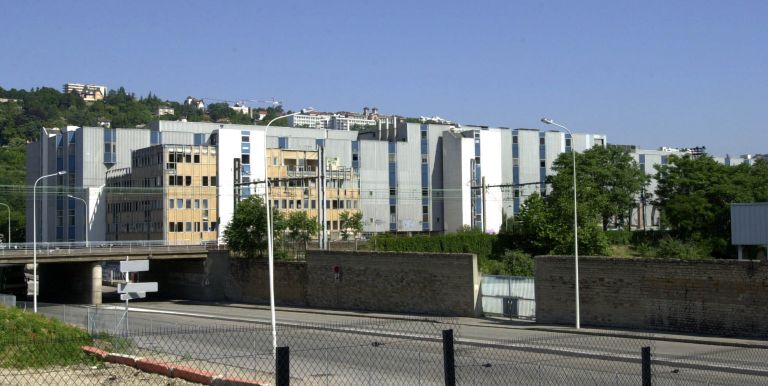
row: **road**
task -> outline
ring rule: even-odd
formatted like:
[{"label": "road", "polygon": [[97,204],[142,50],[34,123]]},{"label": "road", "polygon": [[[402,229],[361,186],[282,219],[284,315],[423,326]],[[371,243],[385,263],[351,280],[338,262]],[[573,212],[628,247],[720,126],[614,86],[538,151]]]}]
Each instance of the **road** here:
[{"label": "road", "polygon": [[[655,384],[766,384],[768,380],[768,351],[761,342],[723,339],[703,339],[699,342],[668,336],[657,337],[650,334],[634,334],[625,337],[608,334],[576,334],[564,331],[546,330],[528,322],[511,323],[503,320],[464,318],[433,318],[349,312],[281,308],[278,313],[278,345],[291,347],[291,373],[295,384],[443,384],[441,331],[450,328],[456,332],[456,373],[459,384],[640,384],[640,347],[652,346],[654,362],[653,372]],[[129,322],[135,354],[163,356],[168,359],[197,365],[224,374],[268,380],[274,375],[268,307],[234,304],[199,304],[187,302],[137,302],[131,306]],[[87,325],[86,309],[81,307],[43,306],[42,311],[73,322]],[[113,329],[122,315],[122,305],[112,304],[101,308],[97,317],[91,311],[91,321],[97,320],[101,329]]]}]

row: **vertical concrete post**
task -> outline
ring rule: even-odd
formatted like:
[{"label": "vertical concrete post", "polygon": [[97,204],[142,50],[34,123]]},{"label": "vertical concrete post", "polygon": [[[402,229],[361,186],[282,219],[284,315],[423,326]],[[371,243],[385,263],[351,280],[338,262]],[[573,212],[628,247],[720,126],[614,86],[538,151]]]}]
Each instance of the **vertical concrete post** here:
[{"label": "vertical concrete post", "polygon": [[90,303],[95,305],[102,304],[102,267],[100,262],[92,262],[91,265],[91,274]]}]

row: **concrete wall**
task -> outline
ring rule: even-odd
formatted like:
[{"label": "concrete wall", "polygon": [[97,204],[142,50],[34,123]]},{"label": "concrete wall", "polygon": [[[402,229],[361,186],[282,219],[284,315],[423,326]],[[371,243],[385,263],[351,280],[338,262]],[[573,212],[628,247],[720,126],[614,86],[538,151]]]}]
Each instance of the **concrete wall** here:
[{"label": "concrete wall", "polygon": [[[579,260],[580,273],[581,323],[586,326],[598,326],[664,330],[694,333],[741,336],[764,336],[768,331],[768,265],[755,261],[717,260],[704,261],[586,257]],[[573,257],[546,257],[536,257],[535,267],[536,318],[538,323],[574,324],[574,272]]]},{"label": "concrete wall", "polygon": [[[478,315],[481,310],[479,295],[480,278],[477,269],[477,260],[474,255],[466,254],[382,253],[364,252],[340,252],[308,251],[307,262],[275,262],[275,284],[276,304],[284,306],[302,306],[351,310],[466,316]],[[268,267],[266,260],[233,258],[225,251],[211,251],[207,260],[169,261],[152,261],[149,272],[141,274],[140,281],[159,281],[159,297],[178,299],[269,304]],[[340,269],[340,278],[335,277],[334,269],[337,265]]]}]

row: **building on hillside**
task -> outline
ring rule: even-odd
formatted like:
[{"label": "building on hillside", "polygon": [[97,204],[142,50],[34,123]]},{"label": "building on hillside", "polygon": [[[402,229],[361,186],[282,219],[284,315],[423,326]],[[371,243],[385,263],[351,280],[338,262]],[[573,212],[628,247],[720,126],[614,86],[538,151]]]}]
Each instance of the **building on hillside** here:
[{"label": "building on hillside", "polygon": [[91,102],[95,101],[102,100],[106,97],[107,93],[107,87],[99,85],[92,84],[66,83],[63,87],[63,92],[67,94],[70,93],[75,93],[80,96],[83,100],[87,102]]},{"label": "building on hillside", "polygon": [[200,110],[204,110],[205,108],[205,104],[203,100],[202,99],[198,99],[191,96],[189,96],[185,99],[184,104],[187,105],[193,106]]},{"label": "building on hillside", "polygon": [[215,241],[218,235],[217,190],[217,148],[208,144],[188,145],[165,145],[152,146],[132,151],[132,167],[119,169],[108,172],[105,193],[107,208],[106,240],[164,240],[179,244],[208,242]]},{"label": "building on hillside", "polygon": [[159,107],[158,105],[156,112],[156,116],[173,115],[175,114],[175,110],[173,107],[169,106],[160,105]]},{"label": "building on hillside", "polygon": [[320,113],[314,112],[310,112],[305,114],[298,114],[288,117],[288,125],[292,127],[326,129],[328,128],[328,124],[331,117],[329,114]]}]

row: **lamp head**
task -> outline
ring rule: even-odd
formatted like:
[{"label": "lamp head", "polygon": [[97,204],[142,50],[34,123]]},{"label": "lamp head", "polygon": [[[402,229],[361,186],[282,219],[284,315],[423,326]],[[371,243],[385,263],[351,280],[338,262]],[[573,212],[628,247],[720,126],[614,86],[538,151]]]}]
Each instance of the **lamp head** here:
[{"label": "lamp head", "polygon": [[304,114],[311,112],[317,111],[315,109],[311,107],[309,107],[301,109],[301,113]]},{"label": "lamp head", "polygon": [[554,121],[550,118],[544,117],[542,119],[541,117],[541,122],[545,123],[546,124],[552,124],[553,122]]},{"label": "lamp head", "polygon": [[63,175],[67,174],[67,171],[66,170],[62,170],[58,172],[57,175]]}]

